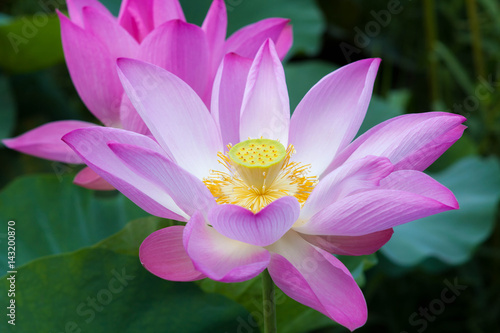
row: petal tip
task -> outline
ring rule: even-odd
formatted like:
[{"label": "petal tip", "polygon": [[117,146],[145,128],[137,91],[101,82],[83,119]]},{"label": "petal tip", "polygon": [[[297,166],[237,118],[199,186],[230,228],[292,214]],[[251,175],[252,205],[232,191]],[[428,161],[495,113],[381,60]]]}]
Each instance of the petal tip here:
[{"label": "petal tip", "polygon": [[129,63],[133,63],[135,59],[133,59],[125,57],[118,57],[116,60],[117,66],[120,68],[122,68],[120,67]]},{"label": "petal tip", "polygon": [[14,149],[15,145],[15,138],[10,138],[6,139],[3,139],[1,140],[2,144],[11,149]]},{"label": "petal tip", "polygon": [[68,19],[69,21],[69,18],[64,15],[59,9],[56,9],[55,11],[58,16],[61,20],[61,18]]}]

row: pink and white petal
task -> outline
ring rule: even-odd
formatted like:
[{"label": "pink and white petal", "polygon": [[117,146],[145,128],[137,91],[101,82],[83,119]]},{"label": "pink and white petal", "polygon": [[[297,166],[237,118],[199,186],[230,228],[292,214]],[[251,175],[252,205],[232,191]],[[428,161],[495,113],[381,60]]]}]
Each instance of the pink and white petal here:
[{"label": "pink and white petal", "polygon": [[407,156],[396,163],[395,168],[397,170],[412,169],[422,171],[426,169],[435,161],[459,139],[462,137],[463,133],[467,126],[460,124],[424,146],[418,150]]},{"label": "pink and white petal", "polygon": [[9,148],[30,155],[50,160],[74,164],[82,163],[82,161],[74,151],[64,143],[61,139],[64,135],[78,128],[93,127],[98,125],[82,121],[70,120],[65,121],[57,121],[48,123],[27,132],[17,137],[1,141]]},{"label": "pink and white petal", "polygon": [[379,185],[380,181],[392,172],[393,166],[387,158],[371,156],[344,164],[327,175],[317,184],[301,210],[300,219],[307,220],[315,214],[333,203],[346,197],[347,196],[363,190],[372,189]]},{"label": "pink and white petal", "polygon": [[332,254],[356,256],[363,255],[368,255],[374,253],[389,241],[393,234],[393,228],[384,230],[360,236],[324,236],[299,234],[308,242]]},{"label": "pink and white petal", "polygon": [[282,60],[284,59],[291,47],[293,43],[293,30],[292,25],[289,24],[285,26],[285,27],[282,31],[276,43],[276,49],[279,56]]},{"label": "pink and white petal", "polygon": [[254,277],[261,273],[269,264],[270,256],[269,252],[264,248],[230,239],[222,235],[213,228],[208,226],[204,218],[201,213],[197,212],[190,219],[184,231],[184,246],[187,252],[194,264],[195,269],[203,273],[211,279],[224,282],[238,282],[245,281]]},{"label": "pink and white petal", "polygon": [[254,138],[264,137],[269,139],[278,140],[287,147],[290,118],[289,100],[283,67],[275,49],[274,44],[271,40],[267,40],[259,50],[253,62],[249,72],[242,103],[241,111],[240,134],[240,141],[247,140],[249,137]]},{"label": "pink and white petal", "polygon": [[466,127],[460,123],[466,120],[463,116],[442,112],[428,112],[417,114],[408,114],[390,119],[372,128],[358,138],[336,157],[327,170],[332,170],[347,160],[352,160],[368,155],[384,156],[390,159],[395,166],[395,170],[406,169],[412,169],[422,171],[430,165],[460,137]]},{"label": "pink and white petal", "polygon": [[459,205],[453,193],[428,175],[422,172],[414,170],[400,170],[392,173],[387,177],[380,181],[380,189],[387,189],[404,191],[424,196],[436,200],[456,209],[458,209]]},{"label": "pink and white petal", "polygon": [[154,22],[153,4],[154,0],[123,0],[118,18],[119,23],[136,41],[140,43],[155,27]]},{"label": "pink and white petal", "polygon": [[363,325],[367,319],[367,308],[365,299],[360,289],[347,269],[339,260],[332,255],[320,249],[309,244],[294,232],[290,232],[282,239],[269,248],[272,254],[268,270],[273,280],[282,291],[293,299],[324,314],[333,320],[346,327],[351,331]]},{"label": "pink and white petal", "polygon": [[127,144],[111,143],[107,143],[111,150],[122,160],[137,174],[162,188],[167,193],[171,196],[174,201],[188,216],[192,216],[196,211],[200,211],[206,215],[210,209],[216,205],[215,199],[203,182],[180,167],[174,162],[165,157],[165,155],[148,149]]},{"label": "pink and white petal", "polygon": [[172,20],[177,20],[186,21],[182,8],[178,0],[154,0],[153,6],[154,26],[157,27],[166,22]]},{"label": "pink and white petal", "polygon": [[122,124],[122,128],[130,131],[146,135],[150,135],[150,132],[147,126],[142,119],[131,102],[128,96],[124,93],[122,98],[122,102],[120,108],[120,119]]},{"label": "pink and white petal", "polygon": [[184,169],[201,179],[207,177],[211,169],[216,171],[220,168],[217,158],[217,153],[222,150],[222,143],[219,131],[213,119],[198,95],[184,82],[174,75],[159,67],[136,60],[130,59],[118,59],[119,74],[129,98],[154,136],[162,147],[169,149],[176,162]]},{"label": "pink and white petal", "polygon": [[114,187],[147,212],[153,215],[182,221],[186,221],[188,217],[175,203],[171,197],[159,186],[140,176],[133,171],[108,147],[107,143],[111,141],[121,143],[129,144],[153,150],[163,154],[162,148],[153,140],[146,136],[132,132],[120,129],[100,127],[89,128],[76,130],[64,135],[63,139],[83,160],[92,169]]},{"label": "pink and white petal", "polygon": [[139,255],[142,265],[151,273],[161,278],[172,281],[192,281],[205,278],[205,275],[195,269],[193,263],[183,247],[183,238],[184,226],[173,226],[161,229],[153,233],[146,238],[141,245],[139,251]]},{"label": "pink and white petal", "polygon": [[119,57],[128,57],[132,58],[136,57],[139,49],[139,44],[123,27],[119,25],[116,19],[93,7],[85,7],[82,12],[83,18],[85,24],[86,30],[95,35],[108,49],[111,55],[115,59]]},{"label": "pink and white petal", "polygon": [[138,59],[151,63],[167,70],[186,82],[202,99],[205,97],[206,91],[209,87],[208,76],[210,68],[209,59],[209,50],[206,36],[203,30],[198,26],[184,22],[180,20],[173,20],[165,23],[158,27],[145,38],[141,45]]},{"label": "pink and white petal", "polygon": [[347,146],[355,136],[365,116],[369,104],[380,59],[366,59],[345,66],[326,76],[310,89],[294,111],[290,123],[290,143],[294,145],[296,152],[292,159],[311,165],[311,173],[318,176],[322,175],[337,153]]},{"label": "pink and white petal", "polygon": [[277,43],[283,31],[287,26],[290,21],[289,19],[277,18],[268,18],[246,26],[233,33],[227,40],[225,44],[225,54],[232,52],[244,57],[253,59],[263,43],[270,38],[275,43]]},{"label": "pink and white petal", "polygon": [[97,0],[67,0],[66,3],[70,17],[72,22],[83,28],[84,26],[84,22],[83,18],[82,11],[84,7],[91,7],[96,9],[102,13],[110,18],[114,18],[107,8]]},{"label": "pink and white petal", "polygon": [[302,224],[297,224],[293,227],[298,232],[306,234],[317,235],[359,236],[387,229],[415,220],[449,210],[458,208],[456,201],[452,202],[449,197],[451,192],[445,187],[435,181],[426,183],[433,188],[431,197],[405,191],[390,189],[379,189],[367,191],[352,195],[334,203],[316,214]]},{"label": "pink and white petal", "polygon": [[202,26],[202,30],[205,32],[211,57],[210,73],[216,73],[223,56],[227,25],[227,16],[225,4],[223,0],[214,0],[211,5]]},{"label": "pink and white petal", "polygon": [[246,243],[258,246],[267,246],[279,240],[292,226],[298,218],[300,211],[300,205],[295,197],[287,196],[274,201],[255,214],[251,211],[240,206],[227,204],[223,205],[219,205],[209,211],[208,218],[209,223],[220,233],[226,237]]},{"label": "pink and white petal", "polygon": [[234,145],[240,141],[240,112],[248,73],[252,63],[252,60],[237,55],[233,53],[230,53],[225,56],[223,61],[220,66],[215,78],[211,102],[211,113],[217,124],[220,130],[224,147],[230,143]]},{"label": "pink and white petal", "polygon": [[79,172],[78,172],[73,181],[75,184],[85,188],[96,190],[115,190],[115,188],[90,168],[86,167]]},{"label": "pink and white petal", "polygon": [[83,29],[73,23],[58,11],[59,19],[60,17],[62,42],[67,66],[74,85],[79,95],[87,107],[101,122],[107,126],[119,127],[120,123],[120,114],[119,110],[123,93],[123,89],[120,83],[116,70],[115,59],[104,44],[90,32]]}]

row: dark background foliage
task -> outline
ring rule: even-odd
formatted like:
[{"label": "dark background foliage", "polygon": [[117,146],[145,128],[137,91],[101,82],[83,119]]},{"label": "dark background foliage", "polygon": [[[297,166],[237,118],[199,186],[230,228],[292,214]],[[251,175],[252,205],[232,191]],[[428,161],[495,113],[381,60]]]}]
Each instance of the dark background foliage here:
[{"label": "dark background foliage", "polygon": [[[284,63],[292,108],[317,80],[339,66],[368,57],[382,57],[372,102],[361,132],[386,119],[404,113],[440,110],[462,114],[468,118],[465,136],[427,171],[454,191],[461,206],[460,211],[414,222],[395,230],[394,239],[375,256],[343,259],[363,287],[369,310],[369,321],[359,332],[383,331],[388,332],[496,332],[500,315],[500,231],[498,213],[500,190],[500,96],[498,87],[500,82],[500,4],[494,0],[413,1],[409,0],[316,0],[228,0],[229,32],[260,19],[272,16],[290,17],[294,26],[294,46]],[[126,222],[148,216],[118,193],[101,193],[78,188],[70,182],[80,167],[47,161],[12,151],[0,145],[0,216],[3,227],[0,231],[2,276],[6,270],[6,223],[10,218],[17,222],[18,306],[18,327],[7,325],[4,317],[0,323],[1,332],[63,332],[74,319],[83,332],[143,331],[148,332],[256,332],[259,320],[259,279],[231,286],[205,281],[198,284],[174,284],[156,278],[141,268],[137,258],[137,245],[151,232],[172,222],[150,218]],[[53,9],[65,10],[64,0],[5,0],[0,3],[0,139],[18,135],[50,121],[68,119],[96,121],[81,102],[68,75],[60,42],[59,23]],[[278,317],[280,332],[347,332],[323,316],[279,294]],[[74,310],[77,306],[106,286],[118,264],[127,268],[138,278],[89,324]],[[189,22],[200,24],[210,4],[209,0],[183,0],[182,4]],[[12,32],[25,37],[27,42],[14,46],[6,36]],[[102,0],[116,15],[120,0]],[[0,301],[4,310],[7,282],[4,278]]]}]

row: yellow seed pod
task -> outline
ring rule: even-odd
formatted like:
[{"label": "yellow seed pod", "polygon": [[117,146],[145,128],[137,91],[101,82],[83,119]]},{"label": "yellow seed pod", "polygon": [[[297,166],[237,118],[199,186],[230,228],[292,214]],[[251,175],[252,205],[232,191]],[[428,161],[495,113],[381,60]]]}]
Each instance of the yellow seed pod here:
[{"label": "yellow seed pod", "polygon": [[264,186],[269,186],[278,174],[282,167],[286,156],[286,149],[281,143],[275,140],[265,139],[250,139],[242,142],[235,145],[229,150],[228,155],[231,160],[234,167],[245,181],[260,190]]}]

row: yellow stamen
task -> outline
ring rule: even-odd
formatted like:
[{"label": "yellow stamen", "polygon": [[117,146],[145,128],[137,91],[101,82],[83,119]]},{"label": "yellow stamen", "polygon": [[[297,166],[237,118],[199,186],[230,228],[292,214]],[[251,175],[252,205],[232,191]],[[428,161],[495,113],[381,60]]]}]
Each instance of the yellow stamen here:
[{"label": "yellow stamen", "polygon": [[[287,149],[277,141],[265,139],[251,139],[242,142],[232,147],[228,145],[229,151],[225,154],[218,152],[219,161],[227,170],[227,172],[215,171],[204,182],[219,204],[236,204],[251,210],[256,213],[273,201],[285,196],[295,196],[301,205],[304,204],[317,182],[316,176],[306,176],[310,167],[297,162],[290,162],[290,158],[294,151],[293,145],[289,145]],[[272,154],[263,158],[261,152],[268,149]],[[249,153],[243,157],[243,152]]]}]

